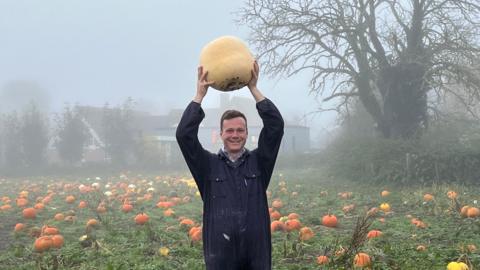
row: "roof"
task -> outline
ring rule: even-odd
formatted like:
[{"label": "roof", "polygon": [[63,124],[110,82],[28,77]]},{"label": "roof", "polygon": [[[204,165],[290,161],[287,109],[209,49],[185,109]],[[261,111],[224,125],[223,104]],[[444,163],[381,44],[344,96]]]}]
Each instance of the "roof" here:
[{"label": "roof", "polygon": [[[227,93],[223,93],[220,98],[220,103],[218,108],[203,108],[206,116],[201,125],[202,127],[219,128],[220,124],[219,121],[223,112],[229,109],[235,109],[244,113],[247,119],[247,123],[249,127],[262,127],[263,123],[257,112],[255,101],[251,98],[239,97],[235,96],[231,97]],[[146,112],[133,110],[133,129],[139,131],[144,134],[155,134],[156,131],[176,128],[185,108],[171,109],[166,115],[152,115]],[[103,108],[88,106],[80,106],[79,108],[81,113],[92,129],[94,129],[99,136],[103,138],[103,116],[104,110],[113,110],[113,108]],[[301,125],[286,123],[285,127],[300,128],[309,128]]]}]

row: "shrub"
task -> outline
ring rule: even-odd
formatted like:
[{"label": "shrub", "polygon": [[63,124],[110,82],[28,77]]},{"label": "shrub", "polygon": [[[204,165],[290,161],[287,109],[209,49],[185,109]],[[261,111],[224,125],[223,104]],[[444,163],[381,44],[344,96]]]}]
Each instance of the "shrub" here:
[{"label": "shrub", "polygon": [[399,183],[418,182],[427,183],[447,181],[452,182],[474,182],[480,180],[480,125],[465,119],[450,119],[446,121],[434,123],[421,138],[413,140],[390,139],[376,138],[372,136],[357,136],[344,134],[336,139],[322,154],[317,162],[326,165],[328,170],[331,175],[348,179],[363,181],[367,180],[395,182]]}]

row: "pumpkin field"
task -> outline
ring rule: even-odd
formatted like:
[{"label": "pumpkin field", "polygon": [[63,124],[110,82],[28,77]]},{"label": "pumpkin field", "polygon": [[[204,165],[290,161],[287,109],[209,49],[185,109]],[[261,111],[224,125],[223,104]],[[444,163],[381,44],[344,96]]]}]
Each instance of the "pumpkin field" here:
[{"label": "pumpkin field", "polygon": [[[188,174],[148,175],[127,172],[116,175],[75,178],[0,178],[0,269],[204,269],[201,234],[202,228],[202,203],[194,181]],[[480,213],[478,206],[480,191],[479,187],[450,184],[408,186],[368,185],[323,177],[320,171],[304,169],[295,171],[275,171],[267,193],[271,216],[273,269],[480,269]]]}]

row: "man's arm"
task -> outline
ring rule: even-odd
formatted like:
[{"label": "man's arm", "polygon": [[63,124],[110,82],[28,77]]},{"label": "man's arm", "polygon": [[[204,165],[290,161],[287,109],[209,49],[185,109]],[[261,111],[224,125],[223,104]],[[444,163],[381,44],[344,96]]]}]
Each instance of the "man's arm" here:
[{"label": "man's arm", "polygon": [[197,79],[197,90],[196,94],[193,99],[193,101],[199,104],[200,104],[207,93],[208,87],[214,83],[214,81],[209,81],[207,80],[208,72],[209,71],[203,72],[203,68],[201,65],[199,68],[198,66]]},{"label": "man's arm", "polygon": [[176,138],[183,156],[192,175],[195,180],[203,199],[205,180],[208,174],[209,166],[209,157],[210,153],[204,149],[199,141],[198,136],[199,125],[205,116],[200,104],[192,101],[185,110],[177,127],[176,134]]},{"label": "man's arm", "polygon": [[264,175],[262,178],[265,182],[265,188],[268,187],[277,157],[284,132],[284,121],[279,111],[273,103],[268,99],[266,98],[256,104],[257,109],[263,122],[263,127],[260,133],[258,143],[258,157],[259,167]]},{"label": "man's arm", "polygon": [[248,85],[250,91],[256,102],[256,106],[263,123],[263,127],[259,136],[257,152],[258,152],[258,157],[259,167],[264,175],[262,177],[265,181],[265,188],[268,187],[279,150],[281,141],[284,133],[284,122],[280,113],[276,107],[269,99],[265,98],[257,87],[257,85],[259,74],[259,67],[257,62],[255,60],[252,71],[252,77]]},{"label": "man's arm", "polygon": [[207,92],[208,88],[213,82],[207,81],[208,72],[203,73],[203,67],[198,67],[197,92],[192,102],[188,106],[184,112],[176,131],[176,137],[182,153],[190,170],[196,182],[203,199],[205,179],[209,172],[209,157],[210,153],[204,149],[199,141],[198,136],[199,125],[205,116],[204,112],[200,105]]},{"label": "man's arm", "polygon": [[257,103],[265,99],[265,98],[262,93],[261,93],[257,87],[257,85],[259,74],[259,67],[257,61],[255,61],[253,65],[253,69],[251,71],[252,77],[247,86],[248,86],[249,89],[252,95]]}]

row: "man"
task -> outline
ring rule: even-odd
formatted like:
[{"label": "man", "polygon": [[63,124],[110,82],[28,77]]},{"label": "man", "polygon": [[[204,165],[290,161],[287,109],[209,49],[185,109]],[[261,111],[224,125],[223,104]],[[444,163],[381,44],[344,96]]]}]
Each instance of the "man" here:
[{"label": "man", "polygon": [[220,124],[221,128],[220,133],[224,146],[216,155],[202,148],[198,138],[198,132],[199,126],[204,117],[204,113],[201,107],[201,103],[207,92],[208,88],[213,82],[207,80],[208,72],[204,72],[201,66],[198,70],[197,92],[193,100],[187,107],[177,128],[176,137],[183,155],[199,189],[203,202],[203,247],[205,263],[208,270],[260,270],[271,269],[271,247],[270,220],[266,192],[271,177],[283,134],[284,123],[281,115],[273,103],[262,95],[257,86],[259,71],[258,65],[255,61],[252,71],[252,78],[248,84],[249,89],[256,102],[256,106],[264,125],[259,136],[257,149],[250,151],[244,147],[248,137],[247,120],[243,114],[235,110],[226,111],[222,116]]}]

